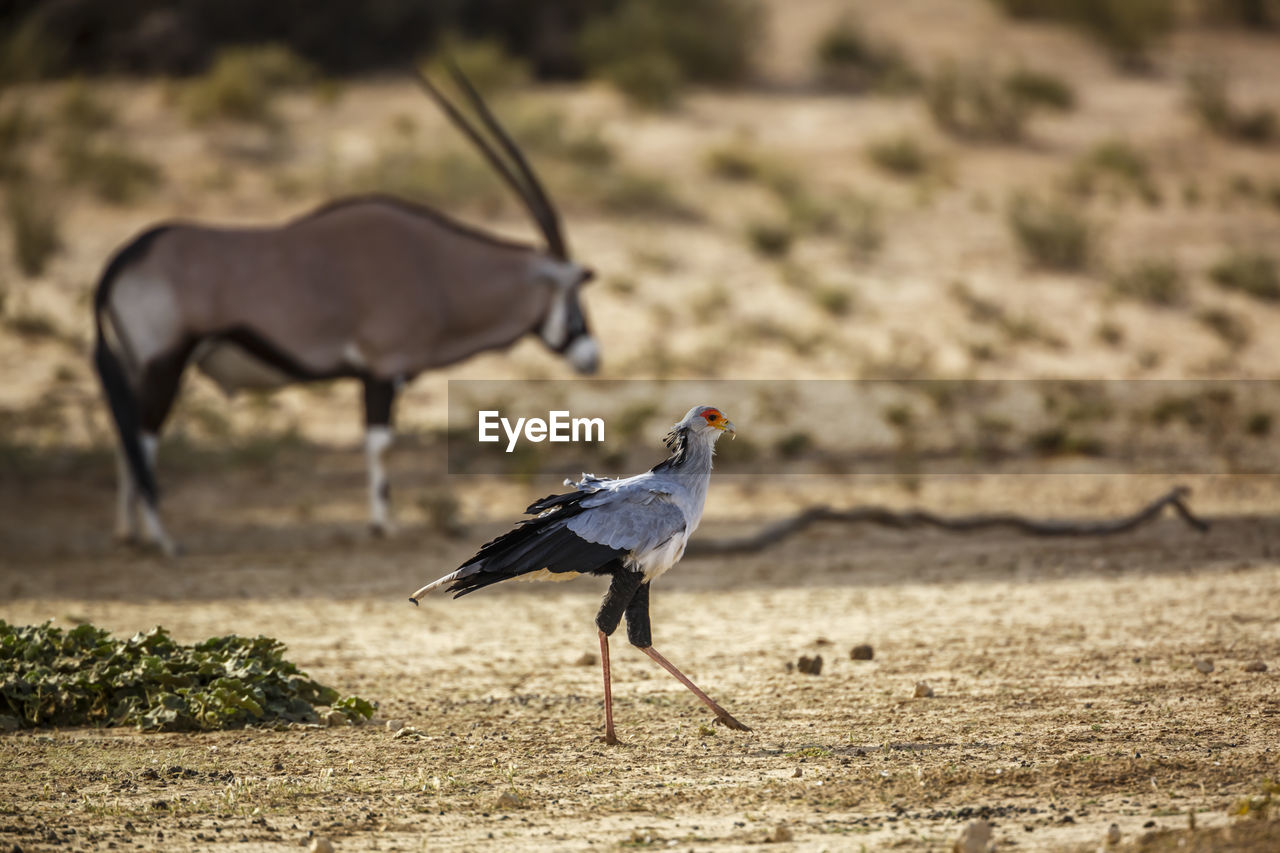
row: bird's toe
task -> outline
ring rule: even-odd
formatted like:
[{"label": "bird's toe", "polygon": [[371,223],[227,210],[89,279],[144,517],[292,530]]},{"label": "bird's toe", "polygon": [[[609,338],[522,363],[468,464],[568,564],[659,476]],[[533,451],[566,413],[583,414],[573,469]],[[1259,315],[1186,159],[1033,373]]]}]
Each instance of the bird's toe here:
[{"label": "bird's toe", "polygon": [[716,718],[715,722],[732,730],[741,731],[752,731],[749,727],[737,720],[731,715],[725,714]]}]

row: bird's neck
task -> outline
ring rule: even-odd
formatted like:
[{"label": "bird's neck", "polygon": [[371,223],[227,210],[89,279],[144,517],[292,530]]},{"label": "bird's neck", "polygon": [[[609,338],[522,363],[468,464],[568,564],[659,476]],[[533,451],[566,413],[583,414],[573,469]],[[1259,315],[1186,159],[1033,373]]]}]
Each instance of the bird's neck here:
[{"label": "bird's neck", "polygon": [[712,464],[714,448],[718,433],[700,433],[689,430],[674,432],[668,437],[668,445],[673,451],[672,455],[657,467],[669,474],[687,482],[692,487],[696,487],[699,483],[704,491]]}]

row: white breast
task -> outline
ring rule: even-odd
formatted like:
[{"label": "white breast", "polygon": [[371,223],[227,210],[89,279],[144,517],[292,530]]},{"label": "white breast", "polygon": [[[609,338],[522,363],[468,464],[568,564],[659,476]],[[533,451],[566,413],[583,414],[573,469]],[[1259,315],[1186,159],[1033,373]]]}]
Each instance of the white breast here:
[{"label": "white breast", "polygon": [[630,555],[627,564],[643,572],[646,581],[655,580],[675,565],[683,555],[688,538],[687,531],[676,535],[656,547],[642,553]]}]

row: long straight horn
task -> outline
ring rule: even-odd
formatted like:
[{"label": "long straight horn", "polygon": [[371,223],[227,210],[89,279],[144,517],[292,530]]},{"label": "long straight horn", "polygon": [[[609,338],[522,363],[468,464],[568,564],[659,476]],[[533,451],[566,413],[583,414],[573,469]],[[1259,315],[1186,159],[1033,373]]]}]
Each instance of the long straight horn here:
[{"label": "long straight horn", "polygon": [[[511,170],[509,166],[453,103],[449,101],[421,70],[415,67],[417,80],[423,89],[442,110],[450,120],[475,146],[495,170],[516,193],[548,241],[550,252],[563,259],[567,257],[554,212],[549,210],[531,195],[531,191]],[[495,122],[486,121],[486,125],[492,127]],[[526,166],[522,171],[529,174]]]},{"label": "long straight horn", "polygon": [[493,114],[467,77],[453,61],[449,59],[448,67],[451,74],[487,127],[515,163],[523,176],[532,195],[530,202],[536,202],[541,209],[543,215],[538,217],[552,253],[562,259],[568,260],[567,246],[561,229],[559,215],[531,166],[519,148]]}]

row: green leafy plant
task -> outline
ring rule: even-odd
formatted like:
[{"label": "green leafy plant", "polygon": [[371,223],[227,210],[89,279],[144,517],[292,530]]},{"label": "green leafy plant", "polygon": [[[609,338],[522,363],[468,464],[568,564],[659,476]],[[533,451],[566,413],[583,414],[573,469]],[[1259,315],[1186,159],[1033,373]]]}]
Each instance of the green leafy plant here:
[{"label": "green leafy plant", "polygon": [[316,722],[316,706],[328,706],[353,720],[371,717],[374,705],[356,696],[341,698],[337,691],[313,681],[282,656],[285,646],[271,637],[244,638],[233,635],[215,637],[190,646],[176,644],[160,626],[123,640],[112,639],[107,631],[85,623],[65,632],[47,623],[37,626],[12,626],[0,620],[0,667],[7,673],[0,687],[0,725],[19,727],[102,725],[111,726],[134,725],[144,730],[212,730],[282,722]]}]

